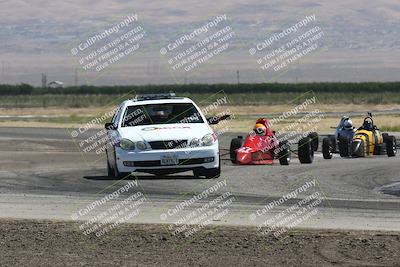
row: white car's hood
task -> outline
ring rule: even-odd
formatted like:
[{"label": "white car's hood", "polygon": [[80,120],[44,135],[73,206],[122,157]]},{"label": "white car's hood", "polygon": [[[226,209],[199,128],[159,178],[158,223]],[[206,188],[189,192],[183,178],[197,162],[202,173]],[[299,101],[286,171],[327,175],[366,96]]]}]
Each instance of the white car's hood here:
[{"label": "white car's hood", "polygon": [[135,142],[138,141],[144,141],[148,142],[153,141],[184,140],[190,140],[194,138],[201,138],[205,135],[213,132],[207,123],[180,123],[178,124],[162,124],[141,126],[127,127],[123,127],[118,130],[122,138],[126,138]]}]

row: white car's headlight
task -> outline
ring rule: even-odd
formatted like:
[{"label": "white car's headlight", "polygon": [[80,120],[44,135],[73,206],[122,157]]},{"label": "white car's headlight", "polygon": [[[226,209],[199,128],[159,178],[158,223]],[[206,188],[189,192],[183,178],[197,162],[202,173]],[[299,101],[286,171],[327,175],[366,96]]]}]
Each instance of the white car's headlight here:
[{"label": "white car's headlight", "polygon": [[134,150],[135,148],[135,143],[128,139],[122,138],[120,141],[120,147],[124,150]]},{"label": "white car's headlight", "polygon": [[147,148],[147,147],[146,143],[142,141],[138,141],[137,143],[136,141],[136,147],[140,150],[146,150]]},{"label": "white car's headlight", "polygon": [[196,138],[193,138],[190,143],[190,147],[197,147],[201,145],[201,143],[200,139]]},{"label": "white car's headlight", "polygon": [[212,135],[210,134],[206,134],[202,139],[202,144],[205,146],[210,146],[214,143],[214,139]]}]

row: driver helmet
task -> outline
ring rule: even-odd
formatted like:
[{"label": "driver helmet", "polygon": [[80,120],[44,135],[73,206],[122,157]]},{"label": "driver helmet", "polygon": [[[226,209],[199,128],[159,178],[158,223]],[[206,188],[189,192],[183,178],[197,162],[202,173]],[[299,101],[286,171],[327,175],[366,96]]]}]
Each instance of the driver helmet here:
[{"label": "driver helmet", "polygon": [[270,124],[268,119],[264,118],[260,118],[256,121],[256,125],[259,124],[260,124],[264,126],[266,130],[265,134],[266,136],[270,136],[274,134],[273,133],[271,129],[270,128]]},{"label": "driver helmet", "polygon": [[266,134],[266,130],[267,130],[265,126],[266,125],[260,124],[262,123],[257,123],[254,128],[255,129],[253,129],[256,135],[263,136]]},{"label": "driver helmet", "polygon": [[155,113],[156,116],[161,117],[165,117],[166,115],[165,111],[163,110],[157,110]]},{"label": "driver helmet", "polygon": [[371,122],[366,120],[365,120],[363,124],[363,128],[367,130],[372,130],[373,128],[373,126]]},{"label": "driver helmet", "polygon": [[351,120],[350,119],[346,119],[348,120],[345,120],[343,124],[343,128],[346,130],[352,130],[353,128],[353,124]]}]

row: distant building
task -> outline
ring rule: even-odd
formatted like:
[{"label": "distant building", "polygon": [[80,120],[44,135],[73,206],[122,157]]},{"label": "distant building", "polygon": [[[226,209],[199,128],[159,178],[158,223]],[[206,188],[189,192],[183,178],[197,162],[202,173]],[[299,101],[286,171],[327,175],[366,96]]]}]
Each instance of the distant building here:
[{"label": "distant building", "polygon": [[51,88],[63,88],[63,82],[57,81],[52,81],[48,83],[48,87]]}]

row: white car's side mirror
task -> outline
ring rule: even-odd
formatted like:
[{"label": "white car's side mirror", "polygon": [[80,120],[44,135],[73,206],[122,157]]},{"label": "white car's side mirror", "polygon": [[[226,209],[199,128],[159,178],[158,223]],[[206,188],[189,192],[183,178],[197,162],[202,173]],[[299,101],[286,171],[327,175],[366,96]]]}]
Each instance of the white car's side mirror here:
[{"label": "white car's side mirror", "polygon": [[105,129],[110,130],[116,130],[116,126],[111,122],[105,124]]}]

